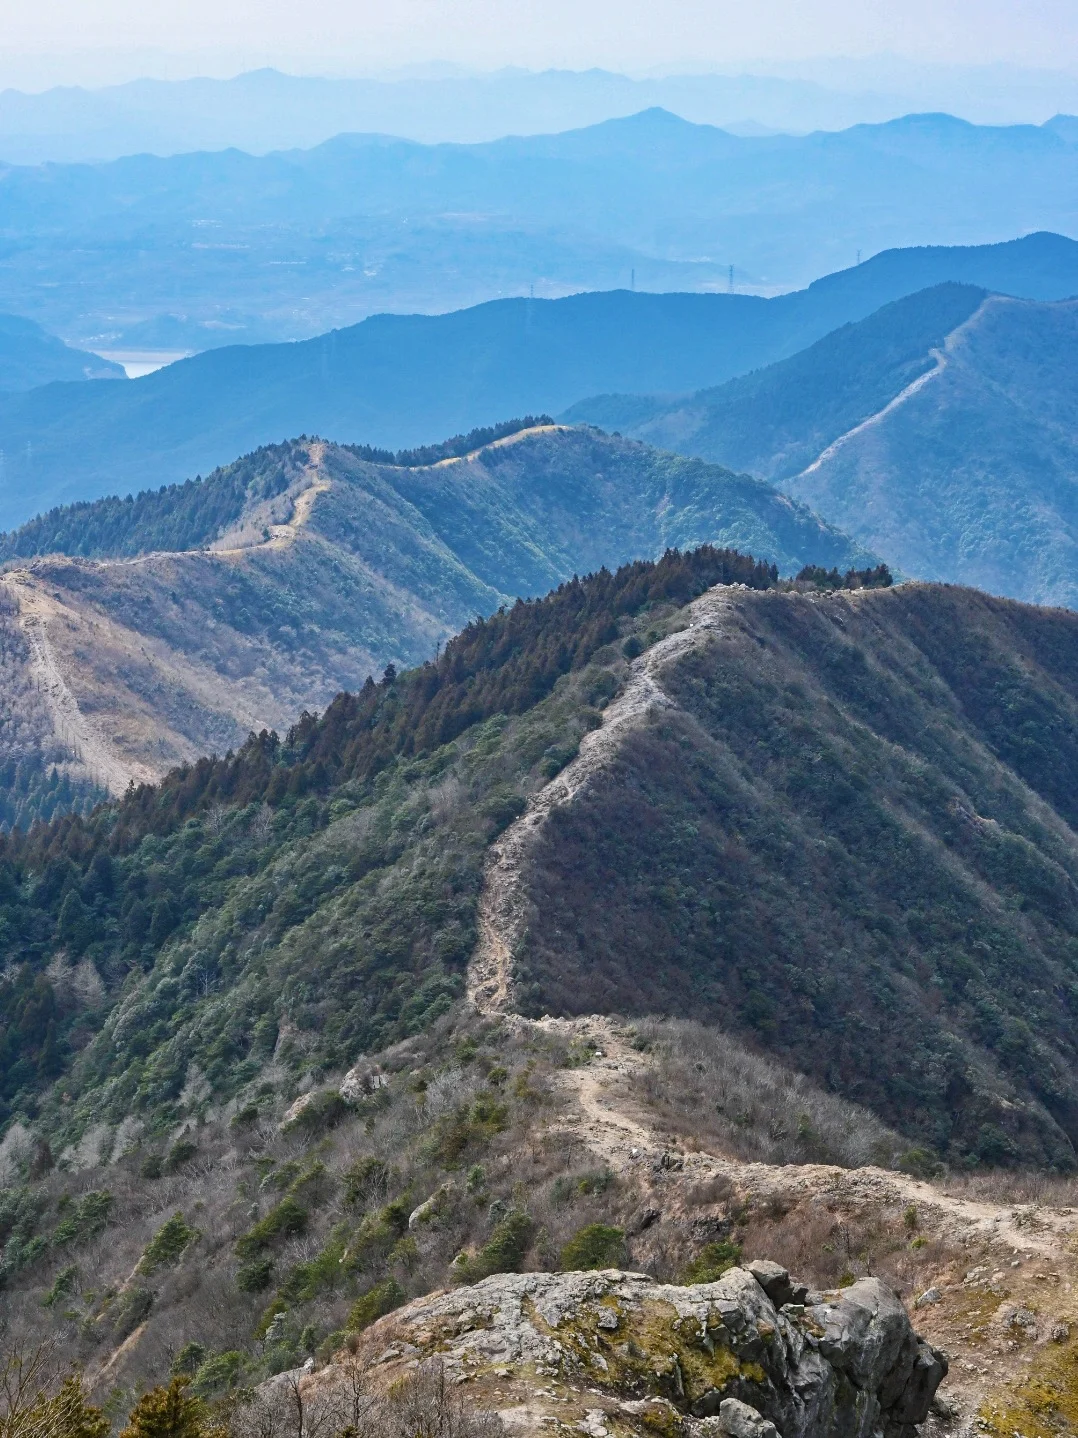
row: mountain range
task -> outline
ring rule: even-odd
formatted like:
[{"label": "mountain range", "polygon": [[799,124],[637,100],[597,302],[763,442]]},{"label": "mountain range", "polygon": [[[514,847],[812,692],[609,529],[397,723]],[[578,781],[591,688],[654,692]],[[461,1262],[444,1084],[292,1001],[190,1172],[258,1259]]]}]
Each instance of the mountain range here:
[{"label": "mountain range", "polygon": [[341,689],[359,689],[370,674],[427,660],[468,621],[524,596],[539,595],[578,574],[703,543],[750,550],[788,574],[810,564],[846,569],[869,563],[872,556],[765,483],[630,441],[543,424],[492,438],[480,433],[433,456],[380,457],[318,441],[293,442],[257,452],[201,481],[51,512],[3,539],[1,583],[7,637],[2,649],[4,710],[0,733],[0,795],[6,822],[25,822],[54,795],[50,776],[56,765],[90,797],[159,778],[176,765],[239,747],[251,731],[287,731],[303,711],[325,707]]},{"label": "mountain range", "polygon": [[990,295],[968,286],[941,286],[893,303],[857,324],[843,327],[790,359],[685,398],[606,396],[570,408],[565,419],[592,422],[765,477],[874,549],[907,574],[973,585],[1040,603],[1078,605],[1075,569],[1078,517],[1074,497],[1078,460],[1072,434],[1076,305],[1071,301],[1042,304]]},{"label": "mountain range", "polygon": [[[362,1332],[410,1297],[489,1280],[461,1294],[477,1315],[505,1271],[637,1267],[686,1284],[692,1334],[708,1284],[745,1254],[797,1252],[834,1311],[869,1274],[923,1294],[939,1341],[950,1331],[971,1377],[958,1392],[965,1413],[1012,1381],[1043,1395],[1037,1363],[1069,1383],[1070,1338],[1035,1344],[1006,1318],[992,1365],[968,1318],[1036,1301],[1035,1324],[1061,1324],[1072,1261],[1073,1212],[1016,1198],[1024,1169],[1076,1169],[1078,617],[925,583],[836,593],[781,581],[753,559],[710,549],[599,573],[471,623],[428,664],[373,681],[280,736],[253,735],[236,754],[198,760],[93,811],[0,837],[0,912],[8,962],[0,992],[1,1264],[5,1312],[21,1334],[81,1363],[91,1393],[125,1404],[178,1368],[207,1400],[243,1403],[242,1391],[361,1346]],[[461,1317],[506,1393],[505,1334]],[[609,1396],[615,1347],[588,1379],[590,1411]],[[572,1417],[577,1367],[543,1385]],[[683,1327],[675,1329],[687,1393],[700,1374]],[[873,1333],[881,1301],[876,1288],[857,1331]],[[385,1359],[384,1328],[373,1327],[371,1355]],[[924,1181],[951,1165],[947,1187]],[[758,1268],[776,1286],[784,1266]]]},{"label": "mountain range", "polygon": [[103,161],[137,153],[169,154],[234,147],[253,153],[312,146],[345,132],[386,133],[425,143],[470,143],[585,126],[659,105],[692,121],[737,128],[793,130],[838,129],[859,122],[888,120],[915,107],[902,93],[842,92],[808,80],[750,75],[683,75],[640,79],[597,69],[584,72],[507,70],[487,75],[438,75],[392,80],[303,77],[264,68],[223,80],[204,77],[178,81],[145,79],[96,89],[67,86],[31,93],[10,89],[0,92],[0,157],[12,163]]},{"label": "mountain range", "polygon": [[770,293],[790,289],[887,247],[972,243],[1045,229],[1069,233],[1077,227],[1070,180],[1078,163],[1073,124],[1064,117],[1041,126],[980,127],[943,115],[916,115],[832,133],[744,137],[653,110],[560,134],[504,138],[476,145],[426,145],[376,134],[342,135],[312,149],[253,156],[234,150],[159,157],[141,154],[98,165],[2,166],[0,173],[6,252],[0,275],[0,307],[26,312],[71,342],[92,347],[199,349],[227,338],[259,341],[304,338],[379,311],[442,311],[533,291],[544,297],[633,284],[652,290],[726,290],[732,264],[735,287]]},{"label": "mountain range", "polygon": [[[584,294],[556,301],[509,299],[444,316],[380,316],[304,343],[212,350],[126,384],[51,385],[23,395],[0,397],[0,447],[7,458],[0,484],[0,525],[12,527],[55,504],[175,482],[224,464],[247,450],[303,433],[397,449],[427,443],[513,413],[559,413],[587,395],[613,390],[685,392],[713,384],[792,355],[843,324],[862,319],[887,302],[946,280],[1037,299],[1056,299],[1078,293],[1078,244],[1060,236],[1040,234],[994,246],[944,247],[888,252],[794,293],[769,299],[737,295]],[[605,425],[608,410],[575,412]],[[762,444],[768,425],[758,424]]]},{"label": "mountain range", "polygon": [[877,123],[919,110],[947,111],[984,124],[1008,124],[1078,109],[1078,88],[1070,76],[1002,67],[955,70],[891,65],[805,67],[805,74],[711,74],[634,77],[597,69],[585,71],[508,69],[488,74],[437,73],[387,79],[350,79],[288,74],[266,68],[223,79],[137,80],[90,89],[75,85],[0,91],[0,159],[21,164],[107,160],[138,153],[169,154],[234,147],[254,154],[316,145],[342,132],[378,132],[426,143],[470,143],[585,126],[659,106],[690,120],[745,134],[843,129],[858,123]]}]

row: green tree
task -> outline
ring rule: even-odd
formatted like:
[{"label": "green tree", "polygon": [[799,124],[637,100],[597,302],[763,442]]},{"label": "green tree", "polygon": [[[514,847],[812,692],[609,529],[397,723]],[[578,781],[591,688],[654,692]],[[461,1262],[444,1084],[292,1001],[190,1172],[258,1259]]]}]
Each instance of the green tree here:
[{"label": "green tree", "polygon": [[200,1398],[188,1395],[186,1389],[190,1380],[185,1374],[173,1378],[167,1387],[159,1386],[145,1393],[130,1413],[127,1426],[122,1432],[119,1438],[202,1438],[210,1432],[207,1406]]},{"label": "green tree", "polygon": [[73,889],[64,898],[57,921],[57,933],[59,941],[80,953],[87,940],[88,925],[86,908],[78,892]]},{"label": "green tree", "polygon": [[625,1234],[620,1228],[597,1223],[582,1227],[566,1244],[561,1251],[560,1259],[562,1270],[587,1270],[618,1267],[625,1259]]}]

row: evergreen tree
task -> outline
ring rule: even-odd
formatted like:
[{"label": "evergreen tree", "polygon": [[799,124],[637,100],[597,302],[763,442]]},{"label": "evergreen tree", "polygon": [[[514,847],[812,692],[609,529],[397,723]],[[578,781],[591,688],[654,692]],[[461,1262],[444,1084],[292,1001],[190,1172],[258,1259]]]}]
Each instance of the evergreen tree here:
[{"label": "evergreen tree", "polygon": [[210,1432],[206,1405],[200,1398],[189,1396],[186,1390],[189,1380],[185,1375],[174,1377],[167,1387],[159,1386],[144,1394],[129,1415],[128,1424],[119,1438],[202,1438]]}]

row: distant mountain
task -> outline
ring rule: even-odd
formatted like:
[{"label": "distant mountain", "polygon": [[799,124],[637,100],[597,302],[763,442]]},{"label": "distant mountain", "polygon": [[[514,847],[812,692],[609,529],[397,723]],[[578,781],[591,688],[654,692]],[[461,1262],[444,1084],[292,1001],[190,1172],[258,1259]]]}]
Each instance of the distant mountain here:
[{"label": "distant mountain", "polygon": [[250,730],[287,729],[304,709],[321,708],[341,689],[357,689],[386,666],[419,664],[468,621],[516,598],[545,592],[576,574],[707,542],[751,551],[790,574],[808,562],[844,568],[868,563],[870,555],[763,482],[624,440],[547,425],[511,434],[460,456],[396,465],[320,441],[294,442],[254,454],[203,481],[53,512],[3,539],[0,606],[7,638],[0,646],[0,792],[8,765],[60,769],[78,782],[122,793],[130,780],[153,780],[175,764],[240,745]]},{"label": "distant mountain", "polygon": [[1078,384],[1074,362],[1078,336],[1078,302],[1039,303],[989,295],[970,287],[947,285],[898,301],[855,325],[845,326],[788,360],[683,399],[607,396],[571,407],[564,418],[609,426],[647,441],[765,476],[911,575],[962,583],[1036,602],[1078,607]]},{"label": "distant mountain", "polygon": [[943,284],[894,301],[856,323],[841,326],[790,358],[684,397],[614,394],[599,396],[572,406],[560,416],[565,423],[588,423],[615,430],[678,452],[697,454],[780,483],[812,463],[828,444],[881,410],[914,381],[936,369],[935,350],[984,303],[987,291],[970,285]]},{"label": "distant mountain", "polygon": [[235,147],[254,153],[316,145],[345,131],[384,132],[424,143],[471,143],[584,126],[660,105],[694,122],[740,127],[755,123],[759,131],[831,129],[893,118],[915,107],[901,95],[866,91],[845,94],[806,80],[750,75],[684,75],[639,79],[603,70],[530,72],[516,68],[483,75],[444,75],[391,80],[303,77],[264,68],[228,79],[140,80],[93,90],[67,85],[32,94],[11,89],[0,92],[0,158],[12,163],[75,162],[113,159],[136,153],[170,154]]},{"label": "distant mountain", "polygon": [[122,367],[97,355],[70,347],[32,321],[15,315],[0,314],[0,392],[23,391],[58,381],[127,378]]},{"label": "distant mountain", "polygon": [[[222,349],[194,357],[124,385],[55,387],[0,401],[0,446],[8,457],[0,485],[0,526],[14,526],[53,504],[177,481],[227,462],[238,453],[302,432],[399,449],[488,422],[492,415],[561,411],[583,396],[611,390],[683,392],[714,384],[797,352],[837,327],[862,318],[889,301],[945,279],[1038,298],[1078,294],[1078,244],[1056,235],[1034,235],[998,246],[889,252],[795,293],[771,299],[734,295],[583,294],[556,301],[505,300],[442,316],[378,316],[352,328],[293,345]],[[607,407],[588,406],[578,414],[611,429],[624,427]]]},{"label": "distant mountain", "polygon": [[101,348],[128,343],[140,327],[164,320],[182,327],[184,349],[232,340],[298,340],[381,311],[444,311],[533,290],[542,297],[629,285],[650,290],[725,291],[731,264],[735,288],[774,293],[793,288],[885,248],[929,244],[978,244],[1040,229],[1078,234],[1078,146],[1066,125],[978,127],[945,115],[922,115],[810,135],[739,136],[655,109],[558,134],[514,136],[472,145],[427,145],[374,133],[345,134],[312,148],[254,156],[232,150],[158,157],[140,154],[100,165],[0,166],[0,196],[8,248],[0,275],[0,304]]}]

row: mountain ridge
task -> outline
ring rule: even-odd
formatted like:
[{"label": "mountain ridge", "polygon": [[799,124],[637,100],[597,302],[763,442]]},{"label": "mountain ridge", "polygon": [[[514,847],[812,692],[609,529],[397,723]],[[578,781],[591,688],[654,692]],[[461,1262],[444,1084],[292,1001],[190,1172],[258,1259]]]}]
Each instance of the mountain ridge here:
[{"label": "mountain ridge", "polygon": [[378,312],[446,311],[509,295],[559,296],[626,285],[660,291],[725,291],[731,263],[738,289],[774,293],[793,289],[850,263],[856,255],[929,242],[974,245],[1032,231],[1075,233],[1078,223],[1066,177],[1078,162],[1078,150],[1064,128],[970,126],[927,115],[835,132],[749,138],[649,111],[562,133],[504,138],[477,145],[422,145],[379,135],[254,157],[235,150],[74,166],[0,166],[0,185],[17,245],[0,275],[0,307],[28,309],[55,331],[95,346],[199,350],[231,337],[254,342],[296,340]]},{"label": "mountain ridge", "polygon": [[[11,647],[4,657],[7,693],[33,695],[34,723],[42,732],[33,753],[63,754],[63,772],[113,793],[160,777],[175,764],[240,746],[249,731],[287,730],[304,710],[327,705],[339,690],[359,689],[369,675],[427,660],[471,617],[546,591],[582,572],[705,542],[751,547],[791,574],[807,563],[856,569],[873,557],[762,482],[631,443],[549,423],[500,434],[500,425],[445,447],[465,451],[408,467],[315,439],[259,451],[201,482],[51,513],[5,539],[0,588],[10,608]],[[6,743],[0,729],[0,758],[33,762],[14,717]]]},{"label": "mountain ridge", "polygon": [[69,346],[33,321],[15,314],[0,314],[0,393],[18,392],[59,381],[118,380],[126,377],[122,366],[94,354]]},{"label": "mountain ridge", "polygon": [[1074,301],[1028,301],[944,285],[886,306],[868,319],[834,332],[793,358],[686,398],[604,396],[570,407],[562,419],[596,423],[684,453],[695,453],[766,477],[888,557],[905,574],[967,584],[1034,602],[1074,605],[1078,597],[1072,578],[1076,523],[1071,491],[1078,464],[1067,426],[1074,399],[1070,357],[1076,311]]},{"label": "mountain ridge", "polygon": [[913,258],[884,254],[809,290],[771,299],[742,295],[661,295],[616,291],[555,300],[502,300],[442,316],[376,316],[354,327],[295,344],[211,350],[121,386],[52,387],[0,399],[0,446],[7,456],[0,492],[0,525],[10,528],[52,505],[162,482],[178,481],[228,462],[237,454],[299,432],[399,449],[490,422],[491,415],[563,411],[584,396],[615,388],[685,393],[792,355],[843,324],[863,319],[926,277],[933,279],[950,269],[953,283],[972,271],[998,289],[1078,293],[1078,242],[1036,235],[998,247],[934,251]]},{"label": "mountain ridge", "polygon": [[[1078,1109],[1073,1012],[1078,1004],[1078,617],[928,583],[839,593],[777,582],[769,565],[713,548],[600,572],[467,625],[432,661],[341,696],[282,736],[252,735],[238,752],[185,765],[90,812],[0,836],[0,917],[9,957],[0,991],[0,1272],[6,1309],[27,1335],[49,1340],[117,1405],[167,1376],[179,1355],[196,1392],[225,1409],[241,1384],[268,1401],[272,1378],[379,1345],[442,1302],[405,1307],[398,1331],[385,1314],[440,1289],[461,1312],[487,1275],[524,1270],[531,1276],[482,1290],[545,1292],[594,1282],[550,1273],[626,1266],[699,1288],[759,1252],[730,1283],[779,1287],[797,1270],[839,1304],[880,1281],[926,1298],[918,1321],[960,1361],[944,1400],[999,1438],[1032,1425],[1044,1392],[1074,1393],[1070,1303]],[[496,1331],[456,1325],[449,1358],[483,1347],[493,1396],[531,1403],[530,1387]],[[631,1316],[580,1343],[601,1398],[608,1380]],[[509,1003],[481,991],[484,913],[504,940]],[[682,1381],[668,1401],[698,1394],[694,1352],[679,1329]],[[540,1374],[564,1418],[573,1375]]]}]

